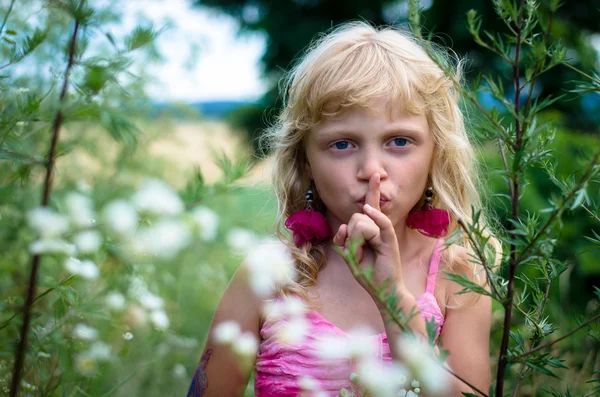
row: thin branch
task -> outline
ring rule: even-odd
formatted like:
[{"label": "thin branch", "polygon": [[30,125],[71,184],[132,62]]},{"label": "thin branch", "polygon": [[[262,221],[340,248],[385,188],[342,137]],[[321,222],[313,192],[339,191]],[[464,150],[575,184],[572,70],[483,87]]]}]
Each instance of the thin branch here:
[{"label": "thin branch", "polygon": [[600,313],[598,314],[571,331],[555,340],[542,345],[516,356],[510,358],[510,361],[515,361],[544,349],[545,349],[570,336],[591,323],[599,319],[600,319]]},{"label": "thin branch", "polygon": [[12,11],[13,6],[16,0],[11,0],[8,10],[5,15],[1,26],[0,27],[0,35],[1,35],[7,22],[9,16]]},{"label": "thin branch", "polygon": [[[74,26],[69,48],[68,61],[65,72],[63,85],[59,99],[59,105],[53,125],[53,133],[47,161],[42,200],[42,206],[48,205],[52,183],[53,171],[60,128],[63,121],[63,117],[62,108],[65,101],[71,69],[74,63],[77,38],[80,26],[80,21],[76,18]],[[16,397],[19,389],[24,362],[25,353],[30,325],[31,317],[31,311],[34,299],[37,281],[40,259],[40,254],[33,255],[30,273],[23,314],[23,321],[20,334],[20,338],[15,353],[14,365],[10,393],[10,397]],[[80,7],[83,7],[85,0],[80,0]]]},{"label": "thin branch", "polygon": [[[547,301],[550,289],[551,282],[550,278],[546,284],[546,288],[544,293],[544,297],[541,302],[541,306],[538,312],[537,320],[540,321],[543,313],[545,309],[545,304]],[[524,377],[524,372],[526,368],[526,364],[527,363],[523,362],[520,370],[519,375],[512,394],[511,397],[515,397],[519,386],[521,382]],[[531,339],[531,347],[534,347],[540,340],[539,333],[535,333]],[[532,323],[536,324],[535,322]]]},{"label": "thin branch", "polygon": [[454,372],[449,368],[445,366],[442,366],[446,371],[464,383],[472,389],[478,393],[483,397],[489,397],[487,394],[476,387]]},{"label": "thin branch", "polygon": [[562,63],[562,64],[592,81],[596,84],[600,86],[600,80],[597,79],[589,75],[576,67],[569,64],[565,62]]},{"label": "thin branch", "polygon": [[[600,150],[598,150],[591,162],[589,167],[584,174],[580,179],[577,185],[568,193],[563,201],[563,207],[565,206],[589,178],[594,171],[595,168],[600,159]],[[545,232],[545,231],[552,223],[559,213],[562,208],[560,208],[552,212],[550,216],[544,224],[539,230],[540,230],[522,251],[517,261],[520,262],[525,256],[537,241]]]},{"label": "thin branch", "polygon": [[[498,145],[501,156],[505,170],[508,174],[509,170],[506,157],[506,156],[502,142],[500,138],[497,139]],[[507,179],[508,189],[511,196],[512,197],[513,188],[512,185],[512,181],[508,176]]]},{"label": "thin branch", "polygon": [[[541,63],[536,62],[535,68],[533,73],[531,83],[530,81],[529,91],[525,106],[526,107],[525,111],[527,116],[530,109],[531,102],[533,90],[537,76],[541,73],[539,69],[541,67]],[[549,36],[552,26],[554,15],[555,14],[551,12],[549,20],[548,27],[545,33],[542,41],[542,45],[546,46],[545,45]]]},{"label": "thin branch", "polygon": [[586,211],[596,220],[600,222],[600,217],[597,215],[586,206],[582,204],[582,208]]},{"label": "thin branch", "polygon": [[481,251],[480,247],[475,241],[464,222],[462,219],[459,219],[458,222],[467,235],[468,239],[470,240],[476,251],[478,257],[481,263],[485,270],[488,281],[492,287],[496,295],[500,301],[504,300],[504,299],[497,289],[490,274],[490,270],[487,265],[485,257]]},{"label": "thin branch", "polygon": [[[498,396],[503,396],[503,390],[506,367],[508,363],[506,355],[508,350],[508,347],[512,315],[513,291],[516,268],[518,262],[516,260],[516,247],[514,243],[510,244],[510,258],[508,280],[506,300],[503,304],[505,311],[503,327],[503,333],[500,348],[496,380],[495,394]],[[519,12],[519,20],[517,26],[517,34],[515,60],[513,64],[513,74],[515,89],[514,109],[515,117],[516,137],[513,148],[516,155],[522,148],[522,132],[519,117],[520,75],[519,66],[522,38],[523,11],[525,0],[522,0]],[[513,174],[511,198],[512,200],[512,219],[517,222],[519,214],[519,174]],[[512,222],[509,226],[509,233],[514,226]]]}]

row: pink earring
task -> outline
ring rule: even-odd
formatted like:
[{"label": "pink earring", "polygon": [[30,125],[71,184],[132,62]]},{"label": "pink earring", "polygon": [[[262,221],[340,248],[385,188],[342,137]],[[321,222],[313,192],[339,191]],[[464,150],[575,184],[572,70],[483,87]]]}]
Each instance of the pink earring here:
[{"label": "pink earring", "polygon": [[306,194],[306,205],[304,210],[297,211],[288,217],[285,222],[285,226],[293,232],[294,242],[297,246],[301,246],[306,242],[310,242],[315,245],[320,243],[331,237],[332,233],[331,228],[323,214],[318,211],[314,211],[312,207],[313,197],[313,193],[310,187]]},{"label": "pink earring", "polygon": [[429,186],[425,193],[425,202],[422,209],[411,212],[406,221],[407,226],[418,231],[424,235],[431,237],[436,237],[446,236],[450,218],[449,214],[446,210],[434,208],[432,204],[433,191],[433,187]]}]

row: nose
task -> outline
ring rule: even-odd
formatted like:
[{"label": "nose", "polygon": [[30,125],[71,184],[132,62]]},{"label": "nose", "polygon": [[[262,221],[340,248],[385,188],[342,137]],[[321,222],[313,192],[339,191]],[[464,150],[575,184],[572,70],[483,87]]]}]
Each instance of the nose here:
[{"label": "nose", "polygon": [[383,154],[378,152],[375,150],[365,150],[359,157],[359,162],[358,167],[357,178],[362,181],[366,181],[368,182],[373,174],[378,173],[380,174],[380,180],[384,180],[388,177],[384,161]]}]

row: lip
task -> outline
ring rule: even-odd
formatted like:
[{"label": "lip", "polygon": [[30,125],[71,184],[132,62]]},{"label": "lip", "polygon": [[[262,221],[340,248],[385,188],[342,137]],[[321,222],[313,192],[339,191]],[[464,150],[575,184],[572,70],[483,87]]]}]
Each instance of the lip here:
[{"label": "lip", "polygon": [[[380,208],[382,208],[387,205],[388,202],[389,204],[389,200],[388,200],[381,198],[379,204]],[[365,200],[363,199],[359,200],[358,199],[357,203],[362,210],[363,205],[365,204]]]}]

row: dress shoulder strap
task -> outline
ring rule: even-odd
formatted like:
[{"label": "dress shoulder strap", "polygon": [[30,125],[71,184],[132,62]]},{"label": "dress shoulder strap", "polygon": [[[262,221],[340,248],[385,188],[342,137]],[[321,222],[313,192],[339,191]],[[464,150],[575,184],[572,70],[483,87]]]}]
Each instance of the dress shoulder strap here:
[{"label": "dress shoulder strap", "polygon": [[444,242],[443,238],[439,238],[436,244],[432,254],[429,266],[429,269],[426,286],[426,292],[431,294],[435,293],[434,292],[441,254],[443,243]]}]

